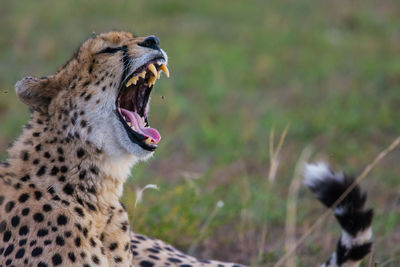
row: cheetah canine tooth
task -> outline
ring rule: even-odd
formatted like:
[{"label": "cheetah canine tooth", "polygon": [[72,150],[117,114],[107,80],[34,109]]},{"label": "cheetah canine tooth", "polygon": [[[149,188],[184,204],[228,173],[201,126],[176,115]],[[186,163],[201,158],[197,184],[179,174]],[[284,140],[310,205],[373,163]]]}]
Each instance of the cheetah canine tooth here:
[{"label": "cheetah canine tooth", "polygon": [[168,78],[170,77],[169,70],[165,64],[162,64],[160,68],[165,74]]},{"label": "cheetah canine tooth", "polygon": [[145,143],[149,145],[150,143],[151,145],[152,140],[151,136],[150,138],[149,136],[145,141]]},{"label": "cheetah canine tooth", "polygon": [[157,70],[155,66],[153,65],[155,64],[149,64],[148,67],[148,69],[152,72],[155,77],[157,77]]}]

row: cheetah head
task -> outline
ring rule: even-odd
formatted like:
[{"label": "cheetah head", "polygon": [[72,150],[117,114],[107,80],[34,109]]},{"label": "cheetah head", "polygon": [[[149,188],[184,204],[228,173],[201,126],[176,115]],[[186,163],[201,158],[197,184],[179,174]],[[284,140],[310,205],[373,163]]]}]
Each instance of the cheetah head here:
[{"label": "cheetah head", "polygon": [[159,40],[156,36],[142,37],[134,37],[131,33],[121,32],[110,32],[92,37],[80,46],[73,58],[62,67],[53,75],[40,78],[27,77],[16,83],[16,92],[20,99],[33,109],[47,117],[52,127],[61,135],[67,135],[72,138],[78,136],[80,140],[88,141],[112,157],[130,155],[139,160],[143,160],[149,157],[157,147],[161,137],[156,129],[150,128],[148,116],[149,110],[150,94],[156,81],[160,78],[161,72],[169,76],[167,65],[167,55],[159,46]]}]

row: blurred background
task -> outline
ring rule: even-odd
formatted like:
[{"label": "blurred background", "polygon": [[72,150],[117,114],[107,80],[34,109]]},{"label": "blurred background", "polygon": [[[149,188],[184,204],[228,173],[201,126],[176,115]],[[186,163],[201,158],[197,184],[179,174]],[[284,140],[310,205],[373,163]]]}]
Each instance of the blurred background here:
[{"label": "blurred background", "polygon": [[[126,185],[124,201],[131,216],[135,231],[170,242],[180,249],[202,258],[213,258],[263,266],[275,263],[285,252],[287,198],[296,200],[296,238],[300,237],[325,210],[303,186],[290,193],[297,160],[305,147],[311,152],[310,160],[327,160],[336,168],[357,174],[399,134],[400,88],[400,2],[395,0],[365,1],[315,1],[300,0],[278,1],[168,1],[164,0],[142,1],[12,1],[0,0],[0,160],[5,159],[7,146],[18,136],[29,117],[28,109],[16,99],[13,87],[16,81],[27,75],[41,76],[50,74],[67,61],[77,47],[94,32],[99,33],[114,30],[131,31],[138,35],[157,35],[169,56],[170,79],[160,79],[152,95],[151,123],[162,132],[163,139],[153,159],[136,167]],[[383,266],[400,266],[400,164],[400,150],[397,149],[383,160],[361,184],[369,195],[368,206],[375,208],[374,230],[375,234],[375,249],[367,263],[379,262]],[[335,248],[341,230],[331,215],[297,250],[297,266],[313,266],[325,260]],[[148,184],[157,184],[161,190],[146,190],[142,202],[135,208],[136,190]]]}]

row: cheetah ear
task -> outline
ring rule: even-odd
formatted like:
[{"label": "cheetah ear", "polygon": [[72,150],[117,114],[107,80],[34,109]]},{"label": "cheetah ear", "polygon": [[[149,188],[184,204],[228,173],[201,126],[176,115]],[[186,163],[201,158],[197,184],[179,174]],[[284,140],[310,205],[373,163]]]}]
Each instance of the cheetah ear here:
[{"label": "cheetah ear", "polygon": [[17,82],[15,86],[16,93],[21,101],[27,105],[35,110],[43,112],[47,112],[48,106],[52,98],[56,95],[58,91],[56,88],[53,76],[38,78],[28,76]]}]

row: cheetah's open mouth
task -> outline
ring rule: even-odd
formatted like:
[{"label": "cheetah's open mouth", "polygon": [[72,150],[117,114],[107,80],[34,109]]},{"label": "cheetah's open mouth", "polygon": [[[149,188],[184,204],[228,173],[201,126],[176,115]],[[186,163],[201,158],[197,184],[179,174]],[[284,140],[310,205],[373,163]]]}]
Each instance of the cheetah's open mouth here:
[{"label": "cheetah's open mouth", "polygon": [[149,108],[149,102],[150,94],[155,83],[160,77],[162,70],[169,78],[169,71],[165,64],[165,59],[161,57],[152,60],[137,69],[132,73],[123,78],[121,83],[119,95],[116,103],[118,112],[117,113],[120,120],[126,130],[131,141],[137,144],[146,150],[153,151],[157,148],[157,144],[162,139],[159,133],[155,128],[150,128],[147,115]]}]

